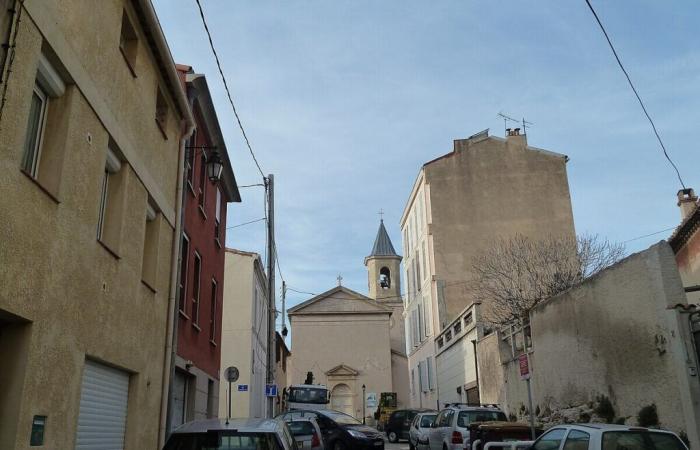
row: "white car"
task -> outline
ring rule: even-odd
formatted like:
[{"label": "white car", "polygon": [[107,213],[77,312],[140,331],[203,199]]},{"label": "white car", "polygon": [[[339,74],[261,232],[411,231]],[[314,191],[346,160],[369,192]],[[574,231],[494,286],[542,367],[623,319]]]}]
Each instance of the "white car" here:
[{"label": "white car", "polygon": [[299,450],[286,423],[277,419],[252,419],[210,419],[186,423],[174,429],[167,441],[163,450],[229,450],[236,449]]},{"label": "white car", "polygon": [[533,443],[529,450],[678,450],[689,450],[678,436],[672,432],[655,429],[618,425],[588,423],[590,424],[560,425],[550,428]]},{"label": "white car", "polygon": [[409,433],[409,446],[410,450],[427,449],[427,435],[437,415],[437,411],[431,412],[421,412],[416,415],[410,426]]},{"label": "white car", "polygon": [[470,448],[470,433],[468,427],[473,422],[489,422],[493,421],[506,422],[508,417],[495,405],[487,405],[477,406],[468,404],[454,403],[449,405],[438,414],[433,425],[429,431],[427,437],[429,450],[461,450]]}]

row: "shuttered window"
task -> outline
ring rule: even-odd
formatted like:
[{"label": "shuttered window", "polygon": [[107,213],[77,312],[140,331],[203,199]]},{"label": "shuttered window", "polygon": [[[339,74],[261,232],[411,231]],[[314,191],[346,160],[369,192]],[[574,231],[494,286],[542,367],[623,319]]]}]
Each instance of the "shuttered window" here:
[{"label": "shuttered window", "polygon": [[120,370],[86,359],[82,380],[79,414],[76,436],[76,450],[120,450],[124,448],[124,439],[126,427],[127,405],[129,382],[129,374]]}]

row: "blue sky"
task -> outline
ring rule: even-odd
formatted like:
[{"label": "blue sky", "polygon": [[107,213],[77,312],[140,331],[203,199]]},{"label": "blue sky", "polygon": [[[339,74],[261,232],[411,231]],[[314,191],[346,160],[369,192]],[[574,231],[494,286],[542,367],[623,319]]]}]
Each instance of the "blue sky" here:
[{"label": "blue sky", "polygon": [[[503,122],[496,115],[500,111],[536,124],[528,133],[529,144],[569,155],[568,173],[577,232],[592,232],[620,242],[671,227],[680,222],[674,196],[681,185],[663,156],[644,116],[583,0],[498,1],[324,1],[270,2],[235,0],[201,0],[243,123],[265,173],[275,173],[277,242],[282,272],[290,287],[317,293],[333,287],[340,272],[346,286],[365,294],[368,285],[362,258],[369,253],[378,227],[378,210],[384,208],[386,225],[397,250],[401,248],[399,217],[421,164],[452,150],[452,141],[490,127],[492,135],[503,136]],[[696,144],[700,118],[700,32],[700,10],[692,1],[592,1],[607,28],[687,185],[700,188]],[[207,75],[239,185],[261,181],[237,128],[214,63],[194,0],[153,0],[175,60]],[[229,226],[263,217],[262,188],[241,189],[243,202],[229,206]],[[264,222],[228,230],[227,246],[264,253]],[[632,252],[666,237],[668,232],[626,244]],[[288,305],[309,297],[290,292]]]}]

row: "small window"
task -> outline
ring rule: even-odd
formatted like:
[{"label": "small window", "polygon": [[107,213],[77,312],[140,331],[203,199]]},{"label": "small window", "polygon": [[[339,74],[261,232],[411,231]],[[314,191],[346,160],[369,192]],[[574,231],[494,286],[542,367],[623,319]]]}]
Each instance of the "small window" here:
[{"label": "small window", "polygon": [[134,28],[125,10],[122,16],[122,19],[119,48],[124,58],[131,73],[135,78],[136,74],[135,71],[136,63],[136,59],[138,47],[138,39]]},{"label": "small window", "polygon": [[31,177],[36,178],[40,152],[44,129],[48,101],[48,97],[42,88],[37,84],[35,84],[30,107],[22,164],[22,169]]},{"label": "small window", "polygon": [[125,176],[125,172],[114,143],[110,142],[107,152],[105,166],[101,179],[99,207],[97,230],[97,239],[113,253],[118,254],[121,237],[121,225],[124,207],[124,196],[126,195]]},{"label": "small window", "polygon": [[159,234],[160,222],[158,214],[155,208],[149,202],[146,209],[146,219],[144,240],[142,266],[142,279],[152,290],[156,291],[157,275],[157,265],[159,253]]},{"label": "small window", "polygon": [[437,339],[438,348],[442,348],[444,345],[444,341],[442,337],[441,337]]},{"label": "small window", "polygon": [[452,334],[451,330],[448,330],[445,334],[445,339],[448,343],[452,338]]},{"label": "small window", "polygon": [[467,313],[464,318],[464,323],[465,327],[470,325],[473,321],[473,316],[472,312]]},{"label": "small window", "polygon": [[194,173],[195,157],[197,150],[197,130],[195,129],[192,134],[188,142],[186,152],[187,156],[185,164],[185,179],[188,187],[193,194],[194,192]]},{"label": "small window", "polygon": [[183,233],[181,247],[181,261],[180,266],[179,289],[179,311],[186,314],[186,301],[185,303],[187,289],[189,253],[189,239],[187,235]]},{"label": "small window", "polygon": [[167,139],[167,135],[166,131],[169,112],[169,108],[165,97],[160,88],[157,89],[156,105],[156,109],[155,120],[164,138]]},{"label": "small window", "polygon": [[206,155],[203,151],[200,160],[199,174],[198,197],[198,201],[201,212],[206,216],[205,212],[206,202],[206,180],[207,182],[206,165],[207,159]]},{"label": "small window", "polygon": [[192,299],[193,303],[192,310],[192,315],[193,325],[199,325],[199,307],[200,303],[201,283],[201,266],[202,264],[201,257],[196,250],[194,253],[193,279],[192,292]]},{"label": "small window", "polygon": [[417,291],[421,291],[422,283],[423,277],[422,279],[421,272],[421,264],[420,245],[417,250],[415,256],[416,269],[416,273]]},{"label": "small window", "polygon": [[382,267],[380,270],[379,280],[379,284],[381,289],[389,289],[391,286],[391,276],[390,271],[388,267]]},{"label": "small window", "polygon": [[210,321],[210,341],[215,343],[216,335],[216,329],[217,321],[216,323],[217,309],[218,285],[215,279],[212,279],[211,294],[211,303],[210,310],[211,314]]},{"label": "small window", "polygon": [[455,335],[456,335],[461,332],[462,328],[461,322],[457,322],[454,326],[454,331]]}]

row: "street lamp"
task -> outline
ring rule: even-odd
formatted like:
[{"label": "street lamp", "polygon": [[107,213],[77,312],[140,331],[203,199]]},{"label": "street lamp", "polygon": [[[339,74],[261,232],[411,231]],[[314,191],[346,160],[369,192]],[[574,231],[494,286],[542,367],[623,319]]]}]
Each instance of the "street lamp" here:
[{"label": "street lamp", "polygon": [[212,152],[206,161],[206,165],[207,175],[211,182],[216,184],[220,181],[223,170],[223,162],[216,146],[189,146],[185,149],[196,152],[199,151],[211,150]]},{"label": "street lamp", "polygon": [[366,397],[365,393],[366,387],[364,383],[362,386],[363,397],[362,398],[363,410],[362,415],[363,413],[363,419],[362,417],[363,424],[366,424],[366,407],[365,405]]}]

